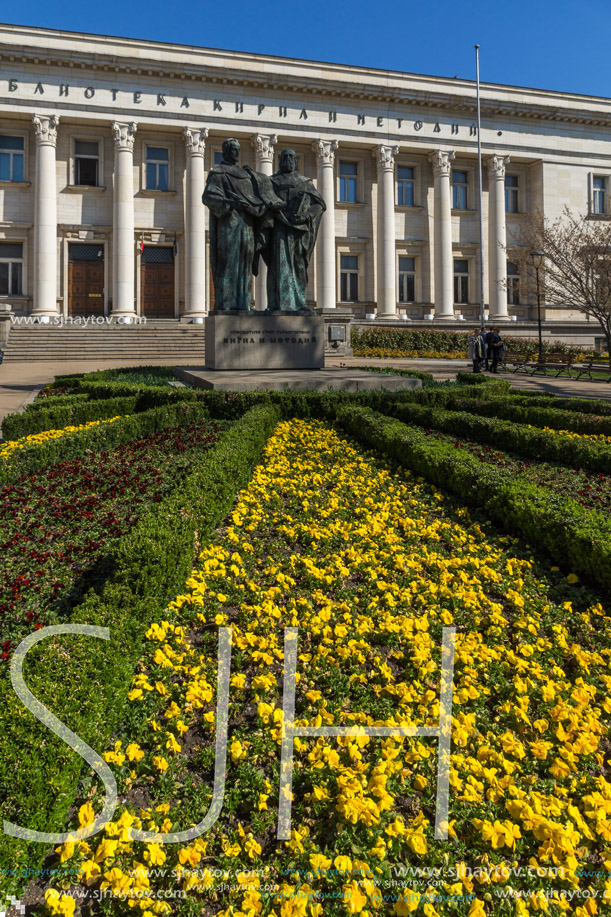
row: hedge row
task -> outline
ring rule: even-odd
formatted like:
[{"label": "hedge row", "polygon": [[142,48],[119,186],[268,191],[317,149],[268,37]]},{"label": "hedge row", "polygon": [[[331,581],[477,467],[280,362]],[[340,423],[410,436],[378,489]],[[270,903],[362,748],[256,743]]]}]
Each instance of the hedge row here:
[{"label": "hedge row", "polygon": [[446,411],[413,403],[394,403],[389,402],[382,411],[406,423],[437,430],[462,438],[466,437],[482,444],[511,452],[527,458],[561,464],[593,472],[611,474],[611,450],[609,446],[585,439],[576,439],[496,418],[482,417],[460,411]]},{"label": "hedge row", "polygon": [[548,427],[559,430],[566,430],[582,434],[598,434],[611,435],[611,416],[601,416],[557,409],[550,405],[540,406],[527,402],[516,403],[513,398],[481,400],[450,395],[444,403],[449,410],[465,411],[479,416],[494,417],[522,424],[529,424],[539,427]]},{"label": "hedge row", "polygon": [[[472,329],[461,331],[423,329],[355,326],[352,330],[351,341],[355,353],[367,349],[393,350],[409,353],[416,351],[435,351],[439,353],[449,353],[462,350],[466,358],[469,339]],[[538,352],[538,340],[534,339],[517,338],[506,335],[504,339],[509,349],[532,354]],[[577,354],[584,354],[583,348],[558,341],[543,342],[543,352],[550,351]]]},{"label": "hedge row", "polygon": [[361,443],[381,451],[433,484],[452,493],[464,503],[485,511],[490,518],[514,535],[519,533],[529,544],[544,549],[560,565],[569,572],[574,572],[607,591],[611,591],[611,521],[604,515],[587,509],[571,499],[541,488],[524,477],[480,461],[472,455],[406,426],[399,421],[364,408],[346,406],[337,411],[337,422]]},{"label": "hedge row", "polygon": [[111,423],[105,423],[38,444],[29,445],[17,450],[5,459],[0,460],[0,486],[16,480],[28,472],[47,467],[60,461],[67,461],[81,456],[90,451],[98,452],[115,447],[137,437],[155,433],[165,428],[189,423],[209,416],[207,408],[203,403],[184,403],[155,408],[127,417],[123,417]]},{"label": "hedge row", "polygon": [[205,393],[189,389],[177,389],[142,389],[130,395],[123,395],[101,399],[89,399],[88,394],[82,399],[65,404],[64,398],[50,399],[47,406],[33,409],[27,408],[23,413],[10,415],[2,423],[3,436],[6,441],[15,440],[28,435],[52,429],[61,429],[68,425],[76,425],[120,415],[139,413],[156,407],[198,401],[205,401]]},{"label": "hedge row", "polygon": [[[110,627],[111,642],[72,636],[45,641],[30,652],[25,669],[26,682],[36,697],[99,753],[107,749],[111,735],[126,713],[126,698],[149,624],[162,618],[166,605],[182,590],[192,568],[199,542],[208,537],[229,511],[237,491],[246,485],[280,414],[270,405],[248,412],[223,435],[213,448],[195,461],[188,476],[174,492],[152,507],[134,529],[120,541],[112,557],[113,572],[98,592],[90,591],[73,615],[72,622]],[[2,817],[34,830],[64,831],[67,813],[75,798],[83,761],[24,709],[7,681],[0,686],[0,777]],[[0,834],[0,875],[6,878],[10,869],[39,866],[47,850],[41,844],[28,844]],[[3,891],[20,893],[22,880],[15,878],[0,884]],[[91,772],[83,768],[85,786],[91,784]]]}]

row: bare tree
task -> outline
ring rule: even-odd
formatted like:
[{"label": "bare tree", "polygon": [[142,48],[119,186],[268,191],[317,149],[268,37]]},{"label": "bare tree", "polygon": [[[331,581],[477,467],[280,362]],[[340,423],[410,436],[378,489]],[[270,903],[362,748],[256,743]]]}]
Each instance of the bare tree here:
[{"label": "bare tree", "polygon": [[[541,272],[541,300],[548,306],[572,307],[597,320],[605,335],[611,366],[611,221],[594,219],[583,215],[575,215],[565,206],[563,216],[552,223],[537,212],[521,225],[519,234],[512,241],[529,251],[541,251],[545,255]],[[529,287],[533,289],[534,266],[527,256],[522,262],[523,271],[530,279]]]}]

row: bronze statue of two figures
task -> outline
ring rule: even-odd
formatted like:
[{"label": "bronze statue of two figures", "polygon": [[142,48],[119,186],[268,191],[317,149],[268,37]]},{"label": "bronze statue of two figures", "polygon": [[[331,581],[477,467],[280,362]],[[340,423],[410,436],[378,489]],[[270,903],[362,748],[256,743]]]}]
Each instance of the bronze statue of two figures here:
[{"label": "bronze statue of two figures", "polygon": [[281,153],[278,173],[269,176],[238,164],[240,145],[236,139],[228,139],[223,144],[223,161],[210,171],[203,195],[203,203],[210,209],[210,257],[215,293],[214,311],[250,311],[251,305],[252,275],[257,276],[261,257],[267,266],[267,312],[307,312],[306,299],[307,272],[322,215],[326,208],[324,200],[310,180],[297,172],[297,159],[293,150],[287,149]]}]

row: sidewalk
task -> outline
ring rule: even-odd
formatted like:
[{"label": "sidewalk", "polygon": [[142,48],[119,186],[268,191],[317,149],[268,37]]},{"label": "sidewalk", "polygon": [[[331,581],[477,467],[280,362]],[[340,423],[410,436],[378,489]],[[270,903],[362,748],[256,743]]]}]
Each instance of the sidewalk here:
[{"label": "sidewalk", "polygon": [[[59,375],[92,372],[97,370],[142,365],[167,365],[167,359],[151,360],[128,359],[109,361],[102,360],[20,363],[3,363],[0,367],[0,424],[5,416],[21,409],[34,398],[40,389]],[[588,381],[510,373],[501,373],[498,377],[508,379],[513,388],[553,393],[562,397],[578,397],[611,400],[611,383]],[[471,362],[466,360],[448,360],[380,359],[356,357],[332,358],[327,359],[327,366],[342,366],[351,367],[367,365],[378,367],[393,366],[430,372],[440,381],[455,379],[456,371],[471,371]]]}]

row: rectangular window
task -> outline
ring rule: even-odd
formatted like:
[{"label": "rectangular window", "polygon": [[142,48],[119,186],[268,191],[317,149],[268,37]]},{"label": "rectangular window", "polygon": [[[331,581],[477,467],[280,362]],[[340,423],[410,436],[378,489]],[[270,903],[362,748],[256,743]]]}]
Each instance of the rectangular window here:
[{"label": "rectangular window", "polygon": [[593,176],[593,182],[592,205],[592,213],[597,214],[605,214],[607,211],[606,199],[607,191],[607,181],[606,177],[598,176]]},{"label": "rectangular window", "polygon": [[468,201],[468,172],[452,170],[453,202],[453,209],[458,210],[466,210]]},{"label": "rectangular window", "polygon": [[506,175],[505,180],[505,209],[507,213],[519,213],[519,179],[517,175]]},{"label": "rectangular window", "polygon": [[169,191],[169,149],[160,147],[146,146],[146,190]]},{"label": "rectangular window", "polygon": [[342,254],[340,257],[340,300],[346,302],[358,302],[358,282],[359,274],[358,255],[346,255]]},{"label": "rectangular window", "polygon": [[9,296],[22,295],[23,259],[23,244],[2,242],[0,245],[0,296]]},{"label": "rectangular window", "polygon": [[397,166],[397,206],[414,206],[414,167]]},{"label": "rectangular window", "polygon": [[457,304],[468,304],[469,300],[469,263],[467,259],[454,259],[454,302]]},{"label": "rectangular window", "polygon": [[358,167],[356,163],[340,161],[339,168],[339,198],[340,202],[357,202],[357,185]]},{"label": "rectangular window", "polygon": [[520,283],[519,268],[517,264],[513,262],[507,261],[507,300],[508,304],[519,305],[520,301]]},{"label": "rectangular window", "polygon": [[99,187],[99,141],[90,141],[74,140],[74,183],[78,186],[82,186]]},{"label": "rectangular window", "polygon": [[7,181],[20,182],[24,180],[24,156],[25,142],[23,137],[0,136],[0,181]]},{"label": "rectangular window", "polygon": [[223,162],[223,152],[220,150],[216,150],[213,154],[213,166],[216,166]]},{"label": "rectangular window", "polygon": [[399,256],[399,269],[398,274],[399,284],[399,302],[404,303],[415,302],[415,259],[410,257]]}]

